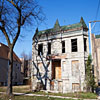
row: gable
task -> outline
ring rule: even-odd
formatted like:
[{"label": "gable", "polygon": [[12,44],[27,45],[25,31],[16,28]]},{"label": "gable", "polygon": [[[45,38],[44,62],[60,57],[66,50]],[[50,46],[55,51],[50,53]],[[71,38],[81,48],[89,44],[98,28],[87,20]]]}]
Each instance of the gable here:
[{"label": "gable", "polygon": [[[9,59],[9,47],[1,43],[0,44],[0,58]],[[14,61],[16,61],[20,63],[21,63],[20,59],[18,57],[15,53],[13,53],[13,57]]]}]

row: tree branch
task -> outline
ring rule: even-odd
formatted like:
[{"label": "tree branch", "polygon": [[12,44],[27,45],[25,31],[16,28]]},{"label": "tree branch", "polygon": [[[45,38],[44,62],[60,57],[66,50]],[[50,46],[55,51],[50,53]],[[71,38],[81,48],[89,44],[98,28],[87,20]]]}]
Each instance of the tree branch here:
[{"label": "tree branch", "polygon": [[8,44],[10,47],[11,43],[9,37],[5,29],[5,28],[0,26],[0,29],[4,34],[6,38]]},{"label": "tree branch", "polygon": [[12,4],[12,5],[18,9],[18,6],[12,1],[14,0],[9,1],[11,0],[7,0],[8,2]]},{"label": "tree branch", "polygon": [[24,24],[27,18],[31,15],[32,15],[32,12],[29,13],[29,14],[24,17],[23,17],[21,25],[25,25]]},{"label": "tree branch", "polygon": [[16,35],[14,39],[13,40],[12,46],[13,48],[20,34],[21,26],[21,10],[17,10],[19,11],[19,17],[17,21],[18,26],[18,30]]}]

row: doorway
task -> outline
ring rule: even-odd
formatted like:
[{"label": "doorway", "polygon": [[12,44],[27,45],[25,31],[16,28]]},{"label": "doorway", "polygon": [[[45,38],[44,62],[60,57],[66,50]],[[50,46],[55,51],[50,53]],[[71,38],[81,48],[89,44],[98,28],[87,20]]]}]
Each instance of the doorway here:
[{"label": "doorway", "polygon": [[52,60],[52,79],[61,79],[61,60]]}]

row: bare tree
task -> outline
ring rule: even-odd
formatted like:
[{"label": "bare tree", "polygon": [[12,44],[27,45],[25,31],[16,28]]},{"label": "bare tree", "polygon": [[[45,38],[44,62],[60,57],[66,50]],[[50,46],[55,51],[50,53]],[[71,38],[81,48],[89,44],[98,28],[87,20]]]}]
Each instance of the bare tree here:
[{"label": "bare tree", "polygon": [[23,52],[21,54],[21,58],[24,58],[24,60],[31,60],[32,58],[32,51],[29,52],[29,54],[26,54],[26,51],[24,49]]},{"label": "bare tree", "polygon": [[[45,55],[44,56],[40,50],[40,54],[37,56],[36,53],[37,52],[39,51],[38,45],[39,41],[40,38],[42,38],[37,35],[39,31],[38,32],[38,28],[37,27],[35,34],[33,38],[34,44],[33,42],[34,50],[33,54],[35,54],[36,56],[36,57],[33,61],[32,59],[32,63],[34,67],[36,70],[35,74],[33,73],[32,72],[33,76],[35,76],[39,81],[40,79],[40,83],[38,82],[36,87],[35,90],[38,91],[42,89],[46,90],[47,84],[48,79],[50,82],[50,79],[48,75],[49,70],[48,69],[48,68],[50,64],[51,59],[48,54],[48,51],[44,52],[47,54]],[[40,61],[44,70],[42,73],[42,76],[41,73],[41,69],[39,67],[38,62]],[[46,34],[46,38],[49,43],[48,39],[48,37]],[[44,45],[46,46],[47,49],[48,47],[48,45]],[[39,56],[39,60],[37,59]]]},{"label": "bare tree", "polygon": [[18,40],[19,36],[20,36],[21,30],[24,26],[28,26],[30,24],[35,24],[35,20],[36,22],[43,21],[44,19],[44,15],[42,13],[41,8],[37,3],[35,0],[0,0],[0,27],[1,33],[3,33],[5,37],[8,44],[9,50],[10,50],[9,53],[9,65],[8,76],[8,80],[7,95],[12,96],[12,79],[13,63],[13,50],[17,40]]},{"label": "bare tree", "polygon": [[28,56],[25,52],[24,50],[21,54],[21,58],[24,58],[24,60],[28,60]]}]

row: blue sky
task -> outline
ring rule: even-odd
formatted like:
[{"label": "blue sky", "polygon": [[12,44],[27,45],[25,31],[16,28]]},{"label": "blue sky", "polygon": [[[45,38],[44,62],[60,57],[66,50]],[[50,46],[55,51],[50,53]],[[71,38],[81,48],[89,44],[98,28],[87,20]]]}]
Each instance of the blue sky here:
[{"label": "blue sky", "polygon": [[[22,31],[25,35],[24,38],[19,38],[19,40],[18,40],[14,49],[15,53],[20,57],[21,53],[24,51],[25,51],[27,55],[28,53],[32,51],[32,38],[34,34],[34,32],[36,28],[37,27],[40,29],[38,30],[44,30],[50,28],[52,28],[53,27],[56,20],[57,19],[58,19],[61,26],[66,25],[77,23],[80,21],[81,16],[83,17],[88,27],[88,25],[89,21],[98,20],[100,20],[100,10],[99,8],[97,19],[96,16],[99,0],[37,0],[39,5],[42,6],[44,14],[45,14],[46,18],[46,20],[41,24],[40,25],[31,27],[28,28],[30,29],[26,31],[22,30]],[[6,42],[4,39],[2,42],[6,43]],[[1,39],[0,41],[1,43]]]}]

